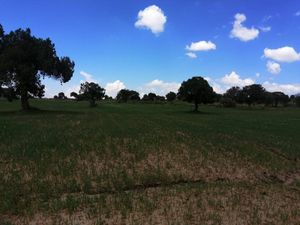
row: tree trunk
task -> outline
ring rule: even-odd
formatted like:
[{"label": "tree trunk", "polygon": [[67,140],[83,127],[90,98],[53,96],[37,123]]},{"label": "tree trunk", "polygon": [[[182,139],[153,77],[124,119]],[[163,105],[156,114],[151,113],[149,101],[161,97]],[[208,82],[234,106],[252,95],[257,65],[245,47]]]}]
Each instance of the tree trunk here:
[{"label": "tree trunk", "polygon": [[21,93],[21,102],[22,110],[25,110],[26,111],[30,109],[29,101],[28,100],[28,96],[27,92],[23,91],[25,92]]},{"label": "tree trunk", "polygon": [[92,98],[91,100],[90,98],[90,107],[95,107],[96,106],[95,101],[96,100]]}]

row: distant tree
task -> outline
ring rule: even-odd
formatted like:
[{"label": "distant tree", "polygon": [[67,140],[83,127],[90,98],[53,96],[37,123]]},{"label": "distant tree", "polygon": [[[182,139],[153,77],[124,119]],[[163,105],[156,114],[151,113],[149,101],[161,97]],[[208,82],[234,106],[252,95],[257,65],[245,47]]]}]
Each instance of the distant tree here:
[{"label": "distant tree", "polygon": [[77,100],[78,100],[78,96],[79,96],[76,92],[72,92],[71,91],[70,96],[76,99]]},{"label": "distant tree", "polygon": [[221,98],[222,100],[223,95],[222,94],[214,93],[214,98],[213,102],[220,102]]},{"label": "distant tree", "polygon": [[148,99],[151,101],[155,101],[157,97],[158,96],[154,93],[149,93],[148,95]]},{"label": "distant tree", "polygon": [[279,106],[277,105],[280,104],[284,106],[286,106],[288,104],[289,100],[289,96],[284,94],[283,92],[274,92],[272,93],[273,97],[273,106],[275,107]]},{"label": "distant tree", "polygon": [[227,97],[223,97],[220,99],[220,103],[224,106],[223,107],[229,108],[234,107],[236,106],[236,102],[231,98]]},{"label": "distant tree", "polygon": [[236,102],[240,102],[239,103],[243,102],[242,93],[242,91],[240,87],[234,86],[227,90],[225,94],[224,95],[225,98],[229,98]]},{"label": "distant tree", "polygon": [[147,94],[144,94],[142,98],[142,101],[149,101],[149,98]]},{"label": "distant tree", "polygon": [[55,94],[53,98],[55,99],[58,99],[58,96],[56,95]]},{"label": "distant tree", "polygon": [[245,86],[242,90],[242,95],[245,97],[242,97],[246,100],[244,100],[249,106],[253,104],[259,104],[264,102],[265,96],[265,89],[261,86],[263,85],[257,84],[252,84],[254,85]]},{"label": "distant tree", "polygon": [[168,102],[174,102],[172,101],[176,100],[176,93],[172,92],[168,92],[170,93],[166,94],[166,98]]},{"label": "distant tree", "polygon": [[15,89],[17,94],[21,96],[21,105],[23,110],[31,109],[28,100],[30,96],[43,97],[45,86],[41,84],[41,77],[51,77],[58,79],[62,82],[66,82],[70,80],[74,71],[74,62],[67,57],[59,58],[56,54],[55,47],[51,40],[38,38],[32,35],[30,29],[23,30],[19,29],[6,34],[5,34],[1,25],[0,26],[0,86],[4,85]]},{"label": "distant tree", "polygon": [[269,92],[266,91],[265,93],[264,102],[266,106],[273,106],[274,102],[274,97],[273,93]]},{"label": "distant tree", "polygon": [[163,96],[156,95],[155,101],[164,102],[165,102],[166,98]]},{"label": "distant tree", "polygon": [[298,97],[295,97],[295,102],[296,106],[300,107],[300,96],[296,96]]},{"label": "distant tree", "polygon": [[193,78],[187,80],[182,83],[178,93],[178,98],[184,101],[193,102],[195,106],[195,111],[198,111],[198,108],[199,104],[203,103],[205,104],[213,102],[214,94],[213,88],[212,88],[204,78],[200,77],[191,77]]},{"label": "distant tree", "polygon": [[131,100],[135,100],[136,101],[140,100],[139,93],[133,90],[123,89],[119,91],[116,97],[117,101],[120,102],[127,102]]},{"label": "distant tree", "polygon": [[63,100],[63,99],[67,99],[67,98],[64,93],[65,92],[59,92],[58,95],[58,99]]},{"label": "distant tree", "polygon": [[92,107],[96,106],[95,101],[100,100],[105,96],[105,89],[101,87],[96,83],[92,82],[84,82],[86,83],[82,83],[80,89],[80,95],[81,95],[83,99],[87,100],[90,102],[90,106]]},{"label": "distant tree", "polygon": [[295,102],[295,95],[291,95],[289,99],[289,100],[293,105]]}]

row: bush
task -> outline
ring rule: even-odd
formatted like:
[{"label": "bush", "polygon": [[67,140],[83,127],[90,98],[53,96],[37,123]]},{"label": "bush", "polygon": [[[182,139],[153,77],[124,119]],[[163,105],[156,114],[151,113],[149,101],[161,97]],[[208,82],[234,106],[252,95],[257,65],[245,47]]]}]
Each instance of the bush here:
[{"label": "bush", "polygon": [[220,102],[221,103],[223,107],[229,108],[236,107],[236,102],[230,98],[227,98],[225,97],[221,99]]}]

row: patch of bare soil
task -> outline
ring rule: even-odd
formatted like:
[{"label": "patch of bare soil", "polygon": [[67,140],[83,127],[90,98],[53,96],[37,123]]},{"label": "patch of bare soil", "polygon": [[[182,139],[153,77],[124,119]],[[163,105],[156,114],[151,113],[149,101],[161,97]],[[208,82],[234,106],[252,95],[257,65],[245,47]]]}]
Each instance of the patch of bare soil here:
[{"label": "patch of bare soil", "polygon": [[101,203],[97,200],[87,203],[75,212],[71,213],[64,211],[52,214],[43,213],[39,213],[29,218],[9,218],[12,224],[44,225],[57,224],[69,224],[73,225],[82,224],[86,225],[103,224],[213,224],[236,224],[240,225],[253,224],[299,224],[300,218],[300,195],[282,186],[259,184],[255,186],[249,186],[242,184],[229,184],[225,182],[223,183],[214,183],[202,185],[182,186],[175,186],[171,188],[151,188],[140,191],[127,192],[122,195],[111,194],[105,196]]},{"label": "patch of bare soil", "polygon": [[[297,224],[300,220],[300,192],[296,187],[300,180],[300,171],[286,172],[274,174],[266,168],[233,152],[219,151],[206,152],[198,151],[190,151],[189,146],[182,144],[170,149],[163,147],[155,149],[147,149],[142,157],[137,157],[137,153],[126,149],[130,141],[126,140],[115,145],[115,154],[91,152],[84,155],[72,155],[50,168],[42,179],[47,183],[62,186],[73,180],[78,184],[79,190],[71,191],[61,188],[64,192],[59,193],[57,200],[64,202],[68,196],[78,200],[80,204],[75,211],[61,210],[51,212],[39,211],[30,216],[16,216],[0,215],[0,225],[2,221],[8,221],[14,224],[46,225],[55,224],[82,224],[86,225],[99,224],[239,224]],[[33,165],[25,167],[15,165],[11,166],[7,165],[0,167],[7,171],[6,179],[8,179],[12,170],[17,168],[22,174],[21,178],[25,186],[33,185],[31,181],[36,173]],[[60,168],[64,164],[74,164],[73,172],[68,175],[61,173]],[[82,188],[88,177],[88,189]],[[35,192],[33,198],[40,198]]]}]

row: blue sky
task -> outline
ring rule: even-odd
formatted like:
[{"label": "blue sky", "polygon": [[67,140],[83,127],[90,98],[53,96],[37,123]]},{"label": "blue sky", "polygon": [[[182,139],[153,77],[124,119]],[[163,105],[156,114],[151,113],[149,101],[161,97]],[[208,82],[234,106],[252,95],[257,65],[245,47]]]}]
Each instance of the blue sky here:
[{"label": "blue sky", "polygon": [[229,87],[235,85],[242,86],[256,82],[263,84],[267,90],[273,91],[280,90],[289,94],[300,93],[300,0],[253,0],[249,1],[241,0],[163,0],[159,1],[133,0],[106,0],[101,1],[93,0],[53,0],[49,1],[31,0],[0,0],[1,9],[0,21],[6,32],[20,28],[31,28],[33,34],[39,37],[49,37],[56,45],[57,53],[61,56],[68,56],[75,61],[76,65],[74,76],[71,81],[61,86],[59,82],[52,80],[44,80],[46,87],[46,96],[50,97],[61,91],[77,91],[81,81],[95,81],[107,89],[108,94],[115,95],[118,90],[124,87],[137,90],[142,94],[152,91],[162,95],[171,90],[176,91],[181,82],[193,76],[202,76],[206,78],[216,91],[222,93]]}]

